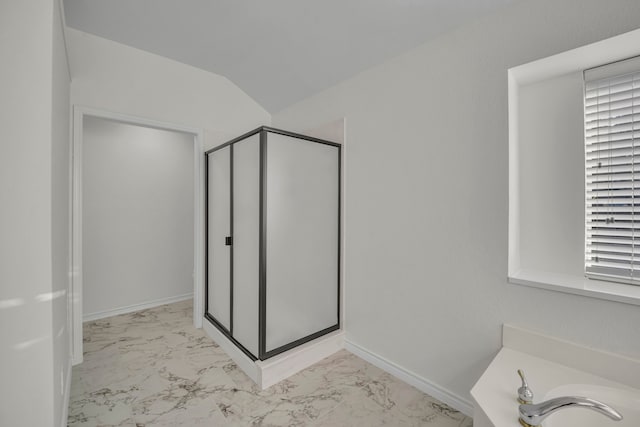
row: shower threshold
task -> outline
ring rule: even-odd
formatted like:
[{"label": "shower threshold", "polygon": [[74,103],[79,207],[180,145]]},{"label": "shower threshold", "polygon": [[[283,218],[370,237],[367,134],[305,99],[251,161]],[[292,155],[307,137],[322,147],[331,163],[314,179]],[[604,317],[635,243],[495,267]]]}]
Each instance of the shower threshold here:
[{"label": "shower threshold", "polygon": [[345,333],[341,330],[334,331],[263,361],[258,360],[254,361],[250,358],[212,324],[205,319],[203,326],[205,333],[225,351],[244,373],[248,376],[263,390],[295,374],[344,348],[344,341]]}]

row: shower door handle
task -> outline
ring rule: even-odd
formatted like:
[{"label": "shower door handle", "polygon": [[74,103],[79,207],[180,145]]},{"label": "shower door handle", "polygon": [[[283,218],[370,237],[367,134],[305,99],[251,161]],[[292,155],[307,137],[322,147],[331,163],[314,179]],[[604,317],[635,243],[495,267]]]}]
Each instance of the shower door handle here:
[{"label": "shower door handle", "polygon": [[227,246],[231,246],[232,244],[232,237],[230,236],[226,236],[225,239],[225,245]]}]

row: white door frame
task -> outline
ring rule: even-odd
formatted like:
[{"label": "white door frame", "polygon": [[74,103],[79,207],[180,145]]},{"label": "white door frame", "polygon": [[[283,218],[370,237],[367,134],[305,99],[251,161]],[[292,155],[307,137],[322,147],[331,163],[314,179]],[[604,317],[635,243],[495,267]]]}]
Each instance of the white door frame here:
[{"label": "white door frame", "polygon": [[194,138],[194,266],[193,273],[194,291],[193,320],[195,328],[202,328],[203,308],[203,287],[204,277],[203,262],[204,236],[203,232],[204,182],[203,130],[197,128],[101,110],[85,106],[74,105],[73,112],[73,138],[71,154],[72,180],[72,205],[71,214],[72,234],[71,245],[72,269],[69,293],[71,297],[72,364],[76,365],[83,361],[82,337],[83,325],[82,298],[83,293],[82,254],[82,159],[83,137],[83,118],[87,116],[117,121],[123,123],[192,134]]}]

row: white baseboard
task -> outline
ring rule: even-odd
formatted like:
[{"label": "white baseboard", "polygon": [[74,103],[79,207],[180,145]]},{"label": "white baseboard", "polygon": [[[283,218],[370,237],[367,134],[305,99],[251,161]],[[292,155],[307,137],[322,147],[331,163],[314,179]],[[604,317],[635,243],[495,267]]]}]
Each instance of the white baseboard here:
[{"label": "white baseboard", "polygon": [[83,316],[83,322],[86,322],[138,311],[176,302],[187,300],[193,298],[193,293],[190,293],[164,298],[154,300],[113,309],[98,312],[85,314]]},{"label": "white baseboard", "polygon": [[345,349],[401,380],[411,385],[421,391],[437,399],[455,409],[470,417],[473,417],[473,406],[470,401],[404,368],[362,347],[347,339],[345,342]]},{"label": "white baseboard", "polygon": [[73,359],[69,358],[67,367],[67,371],[64,388],[63,402],[62,413],[60,422],[59,426],[63,427],[68,425],[68,412],[70,401],[70,391],[72,372],[72,360]]}]

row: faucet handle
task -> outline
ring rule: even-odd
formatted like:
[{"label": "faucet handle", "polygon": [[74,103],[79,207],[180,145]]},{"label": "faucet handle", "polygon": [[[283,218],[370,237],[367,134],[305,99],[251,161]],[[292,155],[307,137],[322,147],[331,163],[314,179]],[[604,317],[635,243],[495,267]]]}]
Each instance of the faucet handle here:
[{"label": "faucet handle", "polygon": [[524,373],[521,369],[518,369],[517,372],[520,377],[522,381],[522,386],[518,390],[518,401],[522,404],[532,404],[534,395],[532,391],[529,387],[525,378]]}]

